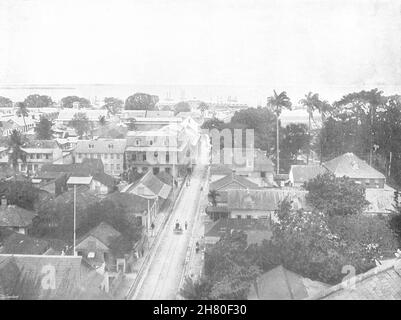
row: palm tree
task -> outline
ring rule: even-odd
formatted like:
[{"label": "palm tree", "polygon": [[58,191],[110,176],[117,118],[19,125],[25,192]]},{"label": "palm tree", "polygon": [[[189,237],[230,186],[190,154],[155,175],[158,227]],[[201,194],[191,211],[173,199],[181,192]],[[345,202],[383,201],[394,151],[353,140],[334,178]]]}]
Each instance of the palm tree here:
[{"label": "palm tree", "polygon": [[323,102],[319,99],[319,95],[316,93],[314,94],[311,92],[304,96],[306,97],[298,102],[300,103],[307,108],[308,116],[308,128],[309,144],[307,158],[307,164],[309,164],[310,150],[311,130],[311,120],[313,117],[313,113],[315,110],[319,110],[322,103]]},{"label": "palm tree", "polygon": [[25,128],[26,126],[25,117],[27,117],[29,112],[27,107],[26,107],[25,103],[21,102],[18,102],[16,105],[17,110],[16,111],[16,115],[18,116],[22,116],[23,118]]},{"label": "palm tree", "polygon": [[205,102],[201,102],[198,107],[198,108],[201,112],[203,117],[205,111],[209,109],[209,107]]},{"label": "palm tree", "polygon": [[18,160],[21,160],[25,165],[26,161],[26,152],[22,150],[22,147],[24,143],[21,135],[18,131],[14,129],[8,140],[9,156],[9,163],[12,165],[15,175],[18,170]]},{"label": "palm tree", "polygon": [[211,201],[213,206],[216,207],[217,205],[217,198],[219,195],[219,194],[217,190],[210,190],[208,194],[208,197]]},{"label": "palm tree", "polygon": [[103,116],[99,116],[99,122],[100,126],[105,126],[106,124],[106,119],[104,115]]},{"label": "palm tree", "polygon": [[278,95],[274,89],[274,95],[269,97],[268,96],[267,102],[268,108],[269,106],[276,115],[276,124],[277,128],[276,133],[276,137],[277,141],[276,142],[277,146],[276,150],[277,154],[277,166],[276,170],[278,175],[279,173],[279,121],[279,117],[281,113],[283,108],[285,108],[291,110],[291,106],[292,106],[290,99],[287,95],[288,94],[284,91],[279,94]]}]

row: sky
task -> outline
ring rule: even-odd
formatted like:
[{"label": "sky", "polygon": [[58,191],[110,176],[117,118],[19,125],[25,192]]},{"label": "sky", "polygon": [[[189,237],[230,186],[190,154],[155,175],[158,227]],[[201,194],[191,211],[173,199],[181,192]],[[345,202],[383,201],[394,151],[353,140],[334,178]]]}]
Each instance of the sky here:
[{"label": "sky", "polygon": [[309,86],[401,85],[401,0],[299,0],[295,1],[283,0],[126,0],[0,0],[0,84],[59,84],[74,83],[141,84],[230,85]]}]

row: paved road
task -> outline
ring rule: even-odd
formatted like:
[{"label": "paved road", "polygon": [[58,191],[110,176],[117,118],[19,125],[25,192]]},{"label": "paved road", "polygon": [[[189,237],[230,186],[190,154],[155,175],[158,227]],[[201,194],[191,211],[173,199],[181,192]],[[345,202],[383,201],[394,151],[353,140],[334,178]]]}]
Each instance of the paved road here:
[{"label": "paved road", "polygon": [[[183,270],[192,229],[196,215],[200,196],[200,189],[204,182],[203,174],[206,169],[206,166],[197,166],[192,175],[190,186],[184,186],[184,189],[172,215],[168,222],[159,239],[154,250],[156,250],[154,257],[150,261],[149,267],[145,273],[143,282],[139,284],[139,286],[132,298],[140,300],[153,300],[160,299],[171,300],[176,299]],[[183,226],[186,220],[188,223],[188,230],[184,230],[183,234],[179,235],[172,232],[177,219]]]}]

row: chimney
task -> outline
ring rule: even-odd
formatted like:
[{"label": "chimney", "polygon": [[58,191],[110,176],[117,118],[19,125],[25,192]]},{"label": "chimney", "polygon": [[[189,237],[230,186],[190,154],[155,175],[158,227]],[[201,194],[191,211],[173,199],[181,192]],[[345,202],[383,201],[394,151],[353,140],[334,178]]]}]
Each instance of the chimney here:
[{"label": "chimney", "polygon": [[1,201],[1,208],[4,209],[7,207],[7,198],[4,196],[2,196]]}]

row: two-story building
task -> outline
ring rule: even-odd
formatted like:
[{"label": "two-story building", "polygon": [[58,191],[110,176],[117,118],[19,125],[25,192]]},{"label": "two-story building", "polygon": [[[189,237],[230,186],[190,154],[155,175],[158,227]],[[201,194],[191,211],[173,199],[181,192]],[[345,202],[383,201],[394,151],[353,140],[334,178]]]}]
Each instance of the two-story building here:
[{"label": "two-story building", "polygon": [[30,174],[38,172],[44,164],[52,164],[63,163],[63,154],[62,150],[59,146],[56,141],[52,140],[30,140],[20,149],[26,153],[26,164],[19,160],[19,171]]},{"label": "two-story building", "polygon": [[183,132],[179,132],[156,130],[158,131],[129,131],[127,137],[127,143],[125,153],[125,157],[127,168],[134,167],[139,173],[150,169],[155,175],[159,172],[164,171],[174,176],[178,176],[180,169],[189,167],[191,160],[191,155],[189,143]]},{"label": "two-story building", "polygon": [[105,173],[115,176],[119,176],[124,170],[124,154],[126,146],[126,139],[99,139],[95,140],[78,140],[74,153],[76,163],[82,163],[83,159],[87,158],[90,159],[90,158],[101,159],[103,163]]}]

